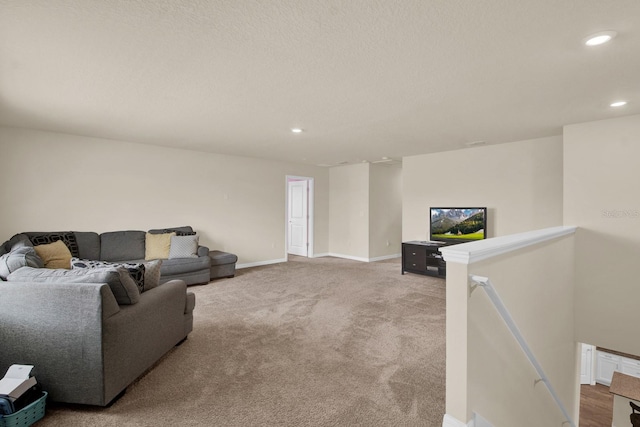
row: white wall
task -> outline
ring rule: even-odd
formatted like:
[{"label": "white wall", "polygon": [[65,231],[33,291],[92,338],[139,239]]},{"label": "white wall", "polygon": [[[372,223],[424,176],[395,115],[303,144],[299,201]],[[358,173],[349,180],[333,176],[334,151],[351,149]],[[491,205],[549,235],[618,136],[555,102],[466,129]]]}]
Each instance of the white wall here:
[{"label": "white wall", "polygon": [[640,257],[640,192],[639,188],[640,154],[640,115],[566,126],[564,127],[564,224],[578,226],[576,251],[577,263],[576,310],[577,340],[632,354],[640,355],[640,342],[637,338],[640,313],[638,302],[640,295],[640,281],[637,274]]},{"label": "white wall", "polygon": [[486,206],[488,210],[487,233],[489,237],[499,236],[553,226],[562,225],[562,137],[545,138],[408,157],[403,159],[402,240],[429,240],[429,207],[434,206]]},{"label": "white wall", "polygon": [[373,259],[401,254],[402,224],[402,169],[399,165],[370,164],[370,172],[369,231],[369,257]]},{"label": "white wall", "polygon": [[98,232],[127,229],[143,230],[191,224],[199,233],[203,244],[211,248],[236,253],[239,257],[239,265],[271,262],[285,259],[286,175],[315,177],[315,226],[314,253],[328,252],[329,198],[329,172],[325,169],[312,166],[206,153],[70,135],[0,127],[0,152],[3,158],[0,173],[0,187],[3,201],[0,225],[0,240],[7,239],[19,231],[56,231],[69,230]]},{"label": "white wall", "polygon": [[330,169],[330,225],[329,246],[331,254],[344,257],[365,260],[369,258],[369,170],[371,166],[367,163],[334,167]]},{"label": "white wall", "polygon": [[576,422],[579,408],[578,367],[579,351],[574,339],[574,235],[559,238],[468,265],[448,261],[447,292],[447,364],[446,411],[461,421],[470,420],[474,410],[496,426],[510,426],[531,427],[561,425],[565,420],[544,384],[533,385],[538,375],[483,289],[478,287],[469,295],[468,274],[489,277],[496,290],[569,413]]},{"label": "white wall", "polygon": [[368,261],[397,256],[401,253],[402,205],[402,168],[397,165],[384,165],[362,163],[335,167],[330,169],[330,225],[329,246],[331,255],[364,261]]}]

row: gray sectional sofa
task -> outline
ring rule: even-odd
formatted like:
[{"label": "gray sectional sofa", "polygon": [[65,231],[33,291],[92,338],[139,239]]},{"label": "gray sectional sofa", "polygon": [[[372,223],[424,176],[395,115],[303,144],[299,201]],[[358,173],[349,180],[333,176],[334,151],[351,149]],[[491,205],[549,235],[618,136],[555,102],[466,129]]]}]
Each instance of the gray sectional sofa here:
[{"label": "gray sectional sofa", "polygon": [[[126,231],[115,231],[98,234],[94,232],[74,232],[78,247],[79,258],[115,262],[142,262],[145,258],[145,243],[146,231],[128,230]],[[176,279],[182,280],[188,285],[208,283],[210,279],[210,267],[209,248],[199,245],[196,258],[176,258],[163,260],[161,268],[161,283]],[[147,231],[151,234],[160,234],[166,232],[174,232],[182,234],[195,232],[189,226],[161,229],[154,229]],[[22,233],[32,238],[37,235],[45,234],[47,233]]]},{"label": "gray sectional sofa", "polygon": [[[16,251],[18,257],[24,255],[25,266],[12,272],[0,284],[0,372],[5,372],[10,365],[17,363],[35,365],[34,373],[52,401],[106,406],[165,354],[187,337],[193,326],[194,294],[187,291],[187,284],[208,283],[211,271],[208,249],[200,247],[192,258],[163,260],[159,283],[140,291],[124,267],[111,267],[83,276],[76,270],[44,269],[33,260],[31,248]],[[65,244],[82,258],[106,261],[137,261],[145,258],[145,231],[121,231],[107,233],[75,232],[69,243],[69,233],[65,233]],[[14,248],[47,238],[56,233],[22,233],[0,246],[0,256]],[[191,226],[172,230],[191,234]],[[150,233],[164,233],[164,228]]]}]

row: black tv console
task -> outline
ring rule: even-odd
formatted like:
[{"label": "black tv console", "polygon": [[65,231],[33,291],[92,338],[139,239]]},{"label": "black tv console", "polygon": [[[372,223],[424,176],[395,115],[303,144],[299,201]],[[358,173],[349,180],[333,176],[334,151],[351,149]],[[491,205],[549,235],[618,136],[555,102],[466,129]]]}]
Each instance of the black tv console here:
[{"label": "black tv console", "polygon": [[438,249],[449,244],[441,242],[419,241],[402,242],[402,275],[407,272],[444,278],[446,277],[446,263]]}]

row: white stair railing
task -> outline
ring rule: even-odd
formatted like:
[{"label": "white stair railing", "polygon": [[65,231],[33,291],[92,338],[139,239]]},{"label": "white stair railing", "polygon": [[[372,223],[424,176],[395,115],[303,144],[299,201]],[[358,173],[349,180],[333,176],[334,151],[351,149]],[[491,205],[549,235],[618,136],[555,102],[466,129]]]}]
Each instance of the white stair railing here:
[{"label": "white stair railing", "polygon": [[540,378],[536,382],[543,382],[547,388],[566,420],[563,424],[568,424],[572,427],[576,427],[575,423],[564,406],[540,364],[537,360],[509,312],[496,291],[489,278],[475,275],[469,275],[470,279],[473,284],[471,288],[471,293],[478,286],[485,290],[485,291],[510,331],[517,341],[530,362],[532,364]]}]

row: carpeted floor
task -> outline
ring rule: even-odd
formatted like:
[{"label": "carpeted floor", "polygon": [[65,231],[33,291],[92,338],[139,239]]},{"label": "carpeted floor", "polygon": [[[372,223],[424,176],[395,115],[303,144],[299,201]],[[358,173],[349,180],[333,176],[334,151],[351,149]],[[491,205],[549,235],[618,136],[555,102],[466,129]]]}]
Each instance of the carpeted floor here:
[{"label": "carpeted floor", "polygon": [[48,404],[46,417],[36,426],[433,426],[440,426],[444,412],[445,386],[445,280],[411,274],[400,275],[400,259],[371,263],[364,263],[327,257],[314,259],[291,257],[288,263],[239,270],[236,277],[188,288],[196,294],[194,329],[185,343],[171,351],[152,369],[128,388],[126,394],[109,408]]}]

